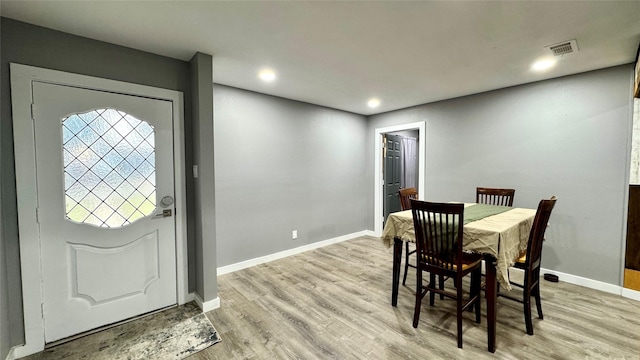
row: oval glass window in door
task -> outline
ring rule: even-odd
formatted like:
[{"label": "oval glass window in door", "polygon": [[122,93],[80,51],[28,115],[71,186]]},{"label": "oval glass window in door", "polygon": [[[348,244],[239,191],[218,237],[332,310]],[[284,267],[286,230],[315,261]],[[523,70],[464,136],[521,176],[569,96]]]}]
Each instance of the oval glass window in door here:
[{"label": "oval glass window in door", "polygon": [[144,121],[117,109],[97,109],[92,111],[70,115],[62,120],[62,132],[65,194],[65,218],[75,223],[84,224],[105,228],[120,228],[156,212],[155,146],[153,126]]}]

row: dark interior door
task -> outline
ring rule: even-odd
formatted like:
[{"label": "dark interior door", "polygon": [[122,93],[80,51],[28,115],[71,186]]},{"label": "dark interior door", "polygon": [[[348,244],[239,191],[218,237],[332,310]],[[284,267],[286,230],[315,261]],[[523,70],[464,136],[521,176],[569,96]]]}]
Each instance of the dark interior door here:
[{"label": "dark interior door", "polygon": [[399,211],[401,210],[398,192],[400,188],[401,174],[401,167],[402,155],[400,145],[401,147],[401,136],[397,135],[393,135],[385,134],[385,148],[384,165],[383,167],[384,171],[383,175],[384,181],[384,195],[383,206],[384,212],[383,216],[385,221],[389,213]]}]

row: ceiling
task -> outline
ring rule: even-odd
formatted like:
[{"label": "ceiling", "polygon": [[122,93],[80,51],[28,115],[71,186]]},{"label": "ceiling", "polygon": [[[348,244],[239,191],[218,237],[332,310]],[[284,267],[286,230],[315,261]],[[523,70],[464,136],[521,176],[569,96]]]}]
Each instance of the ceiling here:
[{"label": "ceiling", "polygon": [[[364,1],[114,1],[13,1],[1,0],[0,8],[2,16],[78,35],[187,61],[198,51],[214,55],[214,82],[366,115],[374,114],[431,102],[633,62],[640,42],[640,1],[507,1],[430,1],[426,2]],[[575,38],[580,51],[560,57],[556,66],[547,72],[538,73],[529,69],[536,59],[550,54],[544,47]],[[278,78],[269,84],[258,79],[257,72],[264,67],[273,68]],[[374,96],[382,101],[378,108],[370,109],[366,102]]]}]

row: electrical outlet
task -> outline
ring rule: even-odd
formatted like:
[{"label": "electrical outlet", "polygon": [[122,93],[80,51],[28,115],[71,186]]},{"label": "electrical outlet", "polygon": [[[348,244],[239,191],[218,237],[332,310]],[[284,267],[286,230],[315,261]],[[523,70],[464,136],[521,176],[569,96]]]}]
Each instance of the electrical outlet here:
[{"label": "electrical outlet", "polygon": [[295,239],[293,240],[297,239],[298,235],[297,230],[293,230],[292,233],[292,239]]}]

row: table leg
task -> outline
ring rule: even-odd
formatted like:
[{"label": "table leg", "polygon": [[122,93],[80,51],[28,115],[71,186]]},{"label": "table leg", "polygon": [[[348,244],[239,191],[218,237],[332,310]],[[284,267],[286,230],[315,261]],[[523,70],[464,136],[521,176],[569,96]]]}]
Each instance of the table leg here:
[{"label": "table leg", "polygon": [[401,259],[402,255],[403,241],[398,238],[394,238],[393,255],[393,266],[392,289],[392,306],[397,306],[397,302],[399,285],[400,271]]},{"label": "table leg", "polygon": [[486,272],[486,290],[487,318],[488,348],[488,352],[494,353],[496,349],[496,313],[497,291],[496,266],[496,259],[491,256],[485,256]]}]

